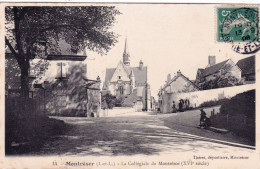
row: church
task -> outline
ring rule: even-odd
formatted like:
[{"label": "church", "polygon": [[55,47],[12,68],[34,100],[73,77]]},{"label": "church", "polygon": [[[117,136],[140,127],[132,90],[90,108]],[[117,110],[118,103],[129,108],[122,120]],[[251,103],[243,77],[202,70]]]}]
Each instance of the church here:
[{"label": "church", "polygon": [[103,90],[108,92],[117,98],[123,98],[123,102],[122,106],[127,107],[135,107],[137,111],[149,111],[151,108],[151,97],[150,86],[147,81],[147,75],[148,69],[140,59],[139,66],[135,67],[130,67],[130,55],[128,50],[127,39],[126,37],[124,50],[123,55],[123,62],[119,61],[116,68],[107,68],[106,71],[105,82],[104,80]]}]

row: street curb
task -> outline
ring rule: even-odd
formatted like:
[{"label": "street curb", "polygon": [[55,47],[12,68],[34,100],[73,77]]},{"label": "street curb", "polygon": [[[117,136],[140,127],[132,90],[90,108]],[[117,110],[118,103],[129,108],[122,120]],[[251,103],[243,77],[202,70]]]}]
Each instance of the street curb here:
[{"label": "street curb", "polygon": [[208,129],[211,131],[219,133],[223,133],[224,134],[230,132],[229,130],[217,128],[215,127],[209,127]]},{"label": "street curb", "polygon": [[[183,137],[182,135],[183,138],[187,138],[187,137],[184,136],[187,135],[185,136],[192,136],[190,137],[189,138],[190,139],[200,139],[202,141],[214,142],[215,143],[227,145],[231,146],[244,148],[256,150],[256,147],[242,144],[230,142],[220,140],[207,138],[208,137],[203,137],[199,136],[186,133],[182,132],[178,132],[178,134],[182,133],[185,134]],[[168,137],[172,137],[174,136],[164,135],[163,136]]]},{"label": "street curb", "polygon": [[[201,136],[191,134],[181,131],[179,131],[173,128],[166,126],[170,129],[172,129],[180,133],[182,133],[186,135],[186,136],[190,136],[194,138],[195,139],[199,139],[203,141],[205,141],[217,143],[231,146],[244,148],[256,150],[256,147],[254,146],[247,145],[239,143],[232,142],[220,140],[215,139]],[[162,119],[163,121],[167,122],[171,122],[171,121],[167,119],[169,118],[166,118]],[[195,127],[190,125],[189,125],[189,127]],[[217,132],[215,131],[209,130],[212,132]],[[225,134],[229,131],[222,133]]]}]

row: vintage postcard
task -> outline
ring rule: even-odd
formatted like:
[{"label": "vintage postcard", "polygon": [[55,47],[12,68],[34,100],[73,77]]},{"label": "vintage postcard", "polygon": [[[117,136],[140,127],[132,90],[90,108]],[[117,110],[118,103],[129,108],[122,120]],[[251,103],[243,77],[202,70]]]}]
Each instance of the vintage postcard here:
[{"label": "vintage postcard", "polygon": [[0,84],[1,88],[0,147],[0,168],[27,168],[54,169],[68,168],[109,169],[140,168],[144,169],[189,168],[205,169],[210,168],[246,168],[255,169],[260,168],[259,129],[259,103],[259,59],[260,55],[259,18],[260,4],[207,4],[113,3],[2,3],[0,7],[1,15],[1,49]]}]

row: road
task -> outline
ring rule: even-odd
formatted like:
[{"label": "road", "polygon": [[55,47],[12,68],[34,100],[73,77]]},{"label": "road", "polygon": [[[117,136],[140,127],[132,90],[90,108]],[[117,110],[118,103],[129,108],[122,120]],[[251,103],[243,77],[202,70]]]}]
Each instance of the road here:
[{"label": "road", "polygon": [[[210,150],[216,151],[220,153],[253,153],[254,150],[222,144],[213,141],[209,141],[175,130],[176,125],[172,127],[167,124],[167,120],[172,119],[176,119],[180,122],[178,119],[178,114],[172,114],[156,115],[155,113],[143,112],[133,112],[133,113],[115,117],[89,118],[63,117],[58,117],[58,119],[64,120],[71,127],[65,135],[56,136],[49,139],[41,149],[42,150],[32,153],[35,155],[64,155],[77,156],[92,155],[96,156],[105,155],[109,156],[114,155],[158,155],[169,154],[177,152],[193,152],[195,153]],[[196,127],[191,125],[193,129],[201,132],[205,129],[197,129]],[[193,112],[189,112],[183,115],[186,117]],[[191,119],[195,122],[194,118]]]}]

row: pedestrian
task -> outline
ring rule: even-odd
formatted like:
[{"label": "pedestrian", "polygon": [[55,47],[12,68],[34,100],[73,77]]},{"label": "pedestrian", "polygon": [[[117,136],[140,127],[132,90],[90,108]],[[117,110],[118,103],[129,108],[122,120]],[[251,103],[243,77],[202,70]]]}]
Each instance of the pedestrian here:
[{"label": "pedestrian", "polygon": [[182,112],[183,112],[183,99],[180,99],[179,104],[179,111]]},{"label": "pedestrian", "polygon": [[189,108],[189,100],[187,99],[185,99],[185,109],[188,110]]},{"label": "pedestrian", "polygon": [[173,113],[177,112],[176,111],[176,108],[175,101],[173,101],[173,107],[172,105]]},{"label": "pedestrian", "polygon": [[199,110],[201,111],[200,118],[200,125],[201,127],[201,122],[206,118],[206,114],[204,110],[202,109]]}]

